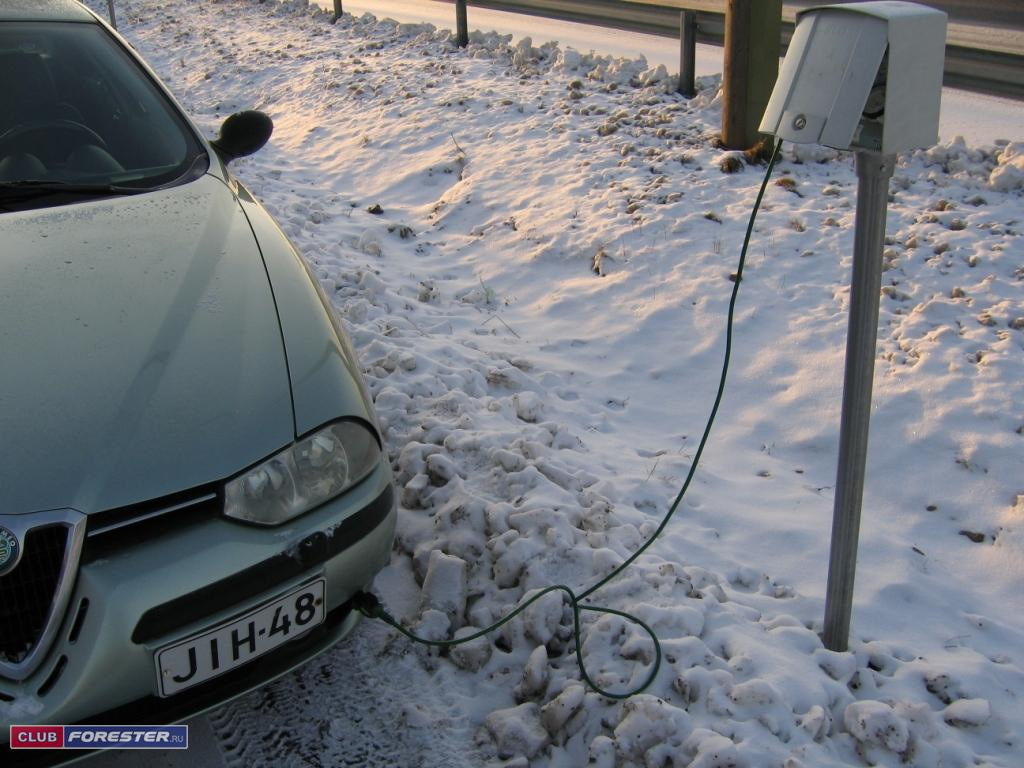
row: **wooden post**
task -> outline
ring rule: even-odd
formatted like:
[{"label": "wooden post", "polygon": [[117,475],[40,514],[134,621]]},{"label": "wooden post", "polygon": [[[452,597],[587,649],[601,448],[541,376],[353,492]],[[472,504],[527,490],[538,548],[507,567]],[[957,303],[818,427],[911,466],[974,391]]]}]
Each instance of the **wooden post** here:
[{"label": "wooden post", "polygon": [[333,14],[332,24],[336,23],[341,17],[343,15],[342,0],[333,0],[334,16]]},{"label": "wooden post", "polygon": [[725,28],[723,82],[724,96],[722,118],[722,143],[727,148],[744,150],[753,147],[759,140],[757,129],[777,77],[781,42],[781,16],[782,0],[727,0]]},{"label": "wooden post", "polygon": [[108,10],[108,14],[111,26],[115,29],[117,29],[117,25],[114,4],[113,0],[107,0]]},{"label": "wooden post", "polygon": [[456,0],[455,4],[456,10],[456,19],[457,33],[456,42],[459,47],[466,47],[468,44],[468,32],[467,9],[466,0]]},{"label": "wooden post", "polygon": [[678,92],[688,97],[693,97],[695,93],[695,58],[696,36],[696,13],[692,11],[681,11],[680,16],[680,62]]}]

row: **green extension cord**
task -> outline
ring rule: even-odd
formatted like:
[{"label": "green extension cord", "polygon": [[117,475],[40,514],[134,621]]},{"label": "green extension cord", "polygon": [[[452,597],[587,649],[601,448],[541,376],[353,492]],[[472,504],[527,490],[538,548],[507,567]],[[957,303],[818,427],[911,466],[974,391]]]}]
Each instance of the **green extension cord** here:
[{"label": "green extension cord", "polygon": [[[360,592],[353,600],[353,607],[369,618],[380,619],[414,642],[433,647],[446,648],[469,642],[491,633],[508,622],[546,594],[557,591],[565,592],[573,612],[575,652],[582,679],[598,694],[613,700],[625,699],[643,692],[652,684],[660,669],[662,658],[660,642],[652,629],[638,617],[615,609],[582,603],[595,592],[619,576],[649,548],[665,529],[679,507],[689,488],[706,445],[723,397],[731,356],[735,308],[750,239],[763,196],[783,143],[779,140],[775,145],[749,220],[740,254],[727,314],[726,341],[722,368],[716,397],[685,481],[656,531],[628,558],[610,573],[592,586],[578,594],[566,585],[554,585],[541,590],[506,616],[486,628],[462,638],[447,640],[431,640],[419,637],[401,625],[396,619],[386,612],[378,599],[370,593]],[[619,616],[641,627],[651,639],[655,650],[655,660],[645,681],[637,689],[621,693],[615,693],[604,690],[593,681],[586,670],[581,647],[581,611],[588,611]]]}]

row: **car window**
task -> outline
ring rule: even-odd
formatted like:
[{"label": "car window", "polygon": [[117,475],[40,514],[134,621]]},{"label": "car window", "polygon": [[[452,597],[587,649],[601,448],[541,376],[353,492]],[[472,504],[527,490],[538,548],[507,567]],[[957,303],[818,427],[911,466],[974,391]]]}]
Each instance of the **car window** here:
[{"label": "car window", "polygon": [[0,24],[0,92],[3,96],[3,107],[0,111],[0,184],[9,195],[12,189],[25,190],[31,182],[101,188],[104,184],[130,190],[146,189],[194,178],[206,171],[208,159],[202,145],[184,119],[139,65],[100,25],[82,23],[12,22]]}]

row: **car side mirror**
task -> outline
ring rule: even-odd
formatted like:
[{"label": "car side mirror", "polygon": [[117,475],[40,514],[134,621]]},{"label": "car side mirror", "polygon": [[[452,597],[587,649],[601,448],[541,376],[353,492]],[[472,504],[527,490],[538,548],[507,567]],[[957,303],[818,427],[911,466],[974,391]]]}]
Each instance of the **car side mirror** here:
[{"label": "car side mirror", "polygon": [[273,122],[267,114],[256,110],[247,110],[230,115],[224,120],[217,138],[210,143],[226,163],[237,158],[253,154],[266,144],[273,132]]}]

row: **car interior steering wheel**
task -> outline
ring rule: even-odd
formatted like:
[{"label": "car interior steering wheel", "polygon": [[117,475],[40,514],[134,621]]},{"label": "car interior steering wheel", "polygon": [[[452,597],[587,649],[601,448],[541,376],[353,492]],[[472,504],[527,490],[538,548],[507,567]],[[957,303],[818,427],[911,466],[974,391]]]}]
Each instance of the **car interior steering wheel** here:
[{"label": "car interior steering wheel", "polygon": [[[49,119],[32,121],[16,125],[0,135],[0,154],[5,154],[6,148],[24,137],[37,133],[52,132],[77,135],[83,138],[87,143],[96,145],[105,150],[107,146],[103,138],[91,128],[79,122],[64,118]],[[24,147],[26,151],[35,150],[35,147]]]}]

